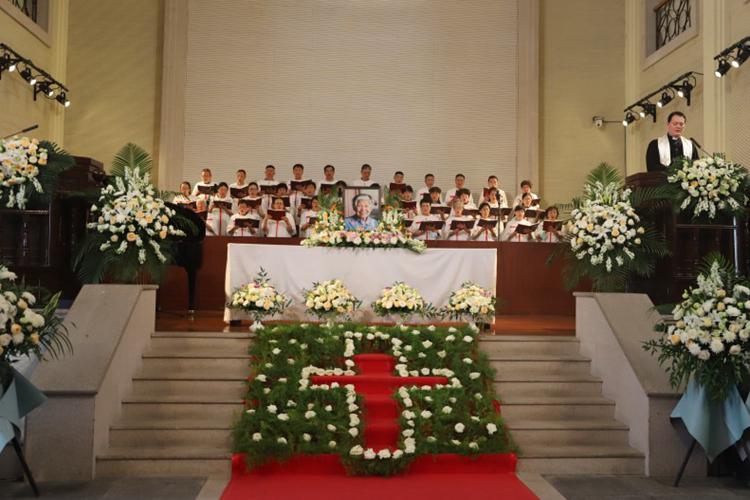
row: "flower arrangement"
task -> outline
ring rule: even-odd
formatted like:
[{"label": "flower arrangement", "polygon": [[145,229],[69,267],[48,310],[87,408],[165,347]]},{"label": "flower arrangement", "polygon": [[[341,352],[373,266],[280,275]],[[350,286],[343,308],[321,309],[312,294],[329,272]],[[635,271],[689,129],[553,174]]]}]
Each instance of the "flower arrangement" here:
[{"label": "flower arrangement", "polygon": [[94,221],[87,223],[89,231],[88,238],[81,250],[76,263],[83,282],[99,282],[106,274],[116,282],[134,282],[143,278],[142,273],[147,272],[150,278],[158,280],[170,257],[171,245],[167,237],[185,236],[185,232],[177,227],[175,211],[166,205],[150,182],[148,171],[150,167],[150,158],[146,169],[141,167],[138,160],[131,161],[133,154],[149,156],[135,145],[129,144],[115,157],[121,159],[120,175],[115,175],[101,191],[98,202],[90,208]]},{"label": "flower arrangement", "polygon": [[750,187],[747,170],[739,164],[729,162],[721,153],[695,160],[684,158],[672,164],[668,171],[668,181],[679,188],[678,201],[680,210],[690,213],[693,219],[705,216],[709,219],[714,219],[718,215],[725,213],[732,215],[738,215],[744,212],[748,202],[748,191]]},{"label": "flower arrangement", "polygon": [[[657,258],[667,254],[665,238],[642,221],[635,208],[636,193],[632,190],[623,188],[622,181],[618,171],[603,163],[589,175],[584,186],[584,197],[574,200],[566,238],[568,253],[568,265],[566,269],[566,281],[569,287],[575,286],[583,277],[591,278],[594,291],[616,291],[624,289],[627,284],[629,274],[633,273],[647,277],[653,272]],[[642,191],[636,199],[643,199],[647,197]]]},{"label": "flower arrangement", "polygon": [[[247,406],[234,429],[234,451],[245,453],[248,466],[253,467],[268,462],[285,460],[296,454],[338,453],[349,473],[360,475],[391,475],[403,472],[416,457],[426,454],[454,453],[473,456],[484,453],[503,453],[517,450],[494,405],[493,373],[486,356],[476,351],[477,333],[468,327],[378,327],[359,324],[337,324],[334,329],[303,323],[274,326],[261,332],[251,348],[253,378],[248,383]],[[393,396],[401,406],[399,438],[396,449],[375,449],[365,446],[363,403],[351,384],[315,383],[312,378],[317,375],[355,375],[355,355],[380,351],[397,359],[396,374],[403,377],[426,375],[445,376],[449,382],[432,386],[413,387],[407,384],[395,390]]]},{"label": "flower arrangement", "polygon": [[15,136],[10,139],[0,139],[0,201],[6,199],[6,207],[24,209],[32,197],[42,195],[53,189],[52,184],[60,172],[72,165],[73,159],[54,144],[33,138]]},{"label": "flower arrangement", "polygon": [[425,302],[420,294],[416,289],[401,282],[395,282],[390,286],[383,288],[378,299],[372,305],[373,311],[379,316],[383,317],[391,315],[399,315],[402,319],[415,314],[421,314],[429,306]]},{"label": "flower arrangement", "polygon": [[305,299],[305,304],[307,312],[321,319],[325,318],[332,320],[337,317],[346,316],[351,315],[361,304],[361,300],[357,299],[340,279],[334,279],[318,283],[314,283],[311,289],[303,291]]},{"label": "flower arrangement", "polygon": [[67,335],[67,331],[59,317],[55,315],[59,300],[60,294],[58,293],[51,297],[46,304],[41,304],[36,295],[14,283],[16,275],[0,264],[0,383],[3,389],[8,386],[10,365],[21,356],[33,355],[40,359],[46,354],[54,358],[67,351],[72,351]]},{"label": "flower arrangement", "polygon": [[737,276],[733,267],[720,256],[714,255],[708,257],[695,285],[683,293],[682,300],[672,311],[674,323],[656,325],[662,335],[658,339],[644,342],[644,349],[657,355],[660,365],[666,364],[672,386],[677,387],[686,382],[692,377],[706,389],[712,400],[723,401],[730,389],[746,381],[750,375],[750,284],[745,278]]},{"label": "flower arrangement", "polygon": [[345,231],[343,218],[337,208],[337,198],[333,200],[321,198],[321,209],[318,214],[318,220],[313,226],[309,237],[301,241],[301,245],[308,247],[322,246],[337,247],[384,248],[396,247],[405,248],[420,253],[427,249],[424,241],[412,239],[409,233],[403,230],[403,214],[395,210],[384,210],[376,231]]},{"label": "flower arrangement", "polygon": [[236,309],[241,310],[247,313],[254,319],[254,323],[251,327],[252,331],[262,328],[260,322],[263,318],[282,313],[291,303],[291,299],[288,299],[284,294],[277,291],[275,287],[271,284],[266,271],[261,268],[258,274],[254,280],[234,291],[227,306],[232,309]]},{"label": "flower arrangement", "polygon": [[464,282],[459,289],[451,293],[448,303],[445,307],[445,313],[452,318],[459,319],[466,317],[470,318],[473,322],[484,321],[488,321],[495,315],[496,297],[492,292],[479,286],[472,282]]}]

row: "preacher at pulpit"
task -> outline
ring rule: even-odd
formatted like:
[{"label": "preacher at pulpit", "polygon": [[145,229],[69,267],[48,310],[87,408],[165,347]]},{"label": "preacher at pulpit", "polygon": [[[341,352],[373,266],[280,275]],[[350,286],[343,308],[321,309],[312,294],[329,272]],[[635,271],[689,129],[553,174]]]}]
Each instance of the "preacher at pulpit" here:
[{"label": "preacher at pulpit", "polygon": [[370,231],[374,231],[377,227],[378,221],[370,216],[373,208],[373,198],[368,194],[357,194],[352,201],[352,205],[355,210],[355,214],[345,218],[344,223],[344,229],[348,231],[355,231],[359,230]]},{"label": "preacher at pulpit", "polygon": [[667,124],[667,134],[651,141],[648,146],[646,156],[647,169],[649,172],[664,171],[671,165],[671,163],[680,157],[698,159],[698,149],[691,140],[682,137],[686,122],[686,117],[682,112],[674,111],[668,115]]}]

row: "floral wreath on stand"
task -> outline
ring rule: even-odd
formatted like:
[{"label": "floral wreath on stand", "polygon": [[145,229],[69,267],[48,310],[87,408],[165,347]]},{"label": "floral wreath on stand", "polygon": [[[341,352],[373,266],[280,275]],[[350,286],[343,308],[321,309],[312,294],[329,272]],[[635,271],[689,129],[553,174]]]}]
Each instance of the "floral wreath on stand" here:
[{"label": "floral wreath on stand", "polygon": [[261,321],[265,318],[280,314],[290,306],[292,301],[274,287],[270,282],[267,272],[262,267],[253,281],[241,287],[234,291],[227,306],[229,309],[240,310],[251,316],[253,323],[250,327],[250,331],[256,331],[264,328]]},{"label": "floral wreath on stand", "polygon": [[333,322],[338,318],[349,318],[361,305],[362,301],[354,296],[341,280],[336,279],[313,283],[312,288],[303,290],[303,295],[305,299],[305,305],[308,313],[322,320],[326,320],[328,326],[332,327]]}]

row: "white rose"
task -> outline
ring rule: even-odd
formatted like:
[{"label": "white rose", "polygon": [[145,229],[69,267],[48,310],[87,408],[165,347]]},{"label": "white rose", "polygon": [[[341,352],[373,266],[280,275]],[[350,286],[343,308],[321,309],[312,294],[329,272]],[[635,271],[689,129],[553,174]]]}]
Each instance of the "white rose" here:
[{"label": "white rose", "polygon": [[365,450],[363,455],[365,459],[370,460],[375,459],[377,455],[376,454],[370,447],[369,449]]},{"label": "white rose", "polygon": [[487,431],[490,436],[496,432],[497,432],[497,428],[496,424],[492,423],[488,423],[486,426]]},{"label": "white rose", "polygon": [[361,445],[356,445],[350,449],[350,455],[354,456],[358,456],[363,455],[364,451]]},{"label": "white rose", "polygon": [[257,432],[252,435],[252,440],[257,442],[260,441],[261,441],[262,437],[261,433]]},{"label": "white rose", "polygon": [[465,425],[459,422],[460,423],[455,424],[454,428],[457,433],[462,433],[465,429]]}]

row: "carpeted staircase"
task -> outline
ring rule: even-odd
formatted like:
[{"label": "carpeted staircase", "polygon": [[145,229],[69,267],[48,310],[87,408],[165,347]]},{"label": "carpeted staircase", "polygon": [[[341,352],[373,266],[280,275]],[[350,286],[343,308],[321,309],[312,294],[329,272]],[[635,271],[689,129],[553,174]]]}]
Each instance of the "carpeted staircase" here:
[{"label": "carpeted staircase", "polygon": [[[196,475],[229,476],[231,468],[231,429],[234,417],[241,410],[249,362],[247,350],[252,338],[247,333],[193,332],[158,332],[153,335],[151,346],[143,355],[143,366],[134,378],[132,392],[123,399],[121,418],[110,428],[110,445],[98,454],[96,468],[97,476],[163,476]],[[502,413],[521,451],[518,471],[561,474],[643,474],[644,455],[628,446],[628,428],[614,419],[614,403],[601,395],[601,381],[590,375],[590,362],[578,354],[579,346],[575,337],[555,336],[499,336],[483,337],[480,345],[490,358],[497,372],[495,386],[502,403]],[[366,399],[367,410],[384,429],[370,428],[379,439],[370,446],[391,443],[398,429],[391,429],[395,410],[386,395],[373,394]]]}]

